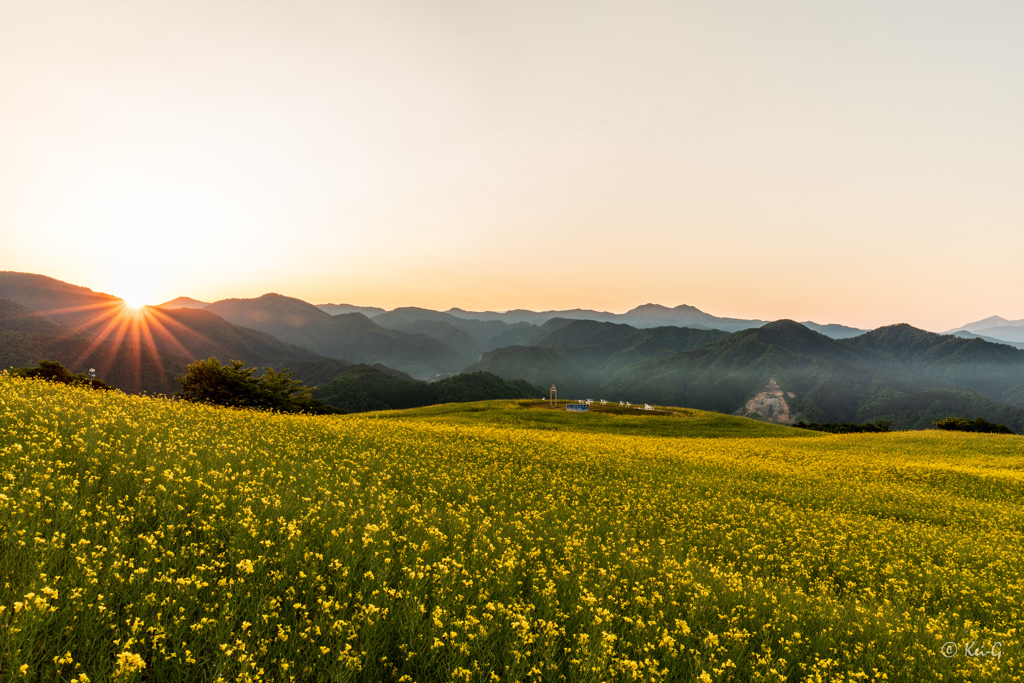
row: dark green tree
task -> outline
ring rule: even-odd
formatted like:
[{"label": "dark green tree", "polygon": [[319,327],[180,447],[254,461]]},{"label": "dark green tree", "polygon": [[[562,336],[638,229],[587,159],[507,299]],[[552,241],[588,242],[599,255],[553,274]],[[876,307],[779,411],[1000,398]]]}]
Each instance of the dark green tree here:
[{"label": "dark green tree", "polygon": [[174,397],[186,400],[230,407],[237,407],[284,412],[307,412],[317,414],[340,413],[344,412],[313,399],[310,388],[292,377],[293,373],[287,370],[278,371],[266,366],[262,375],[256,376],[256,367],[245,367],[244,361],[232,360],[225,366],[215,357],[190,363],[185,375],[176,379],[181,387]]}]

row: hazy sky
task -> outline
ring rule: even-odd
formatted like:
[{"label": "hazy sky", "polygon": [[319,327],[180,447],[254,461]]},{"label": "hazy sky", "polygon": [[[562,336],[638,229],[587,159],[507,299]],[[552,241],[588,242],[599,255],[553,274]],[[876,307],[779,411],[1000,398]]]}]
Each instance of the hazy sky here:
[{"label": "hazy sky", "polygon": [[901,321],[938,331],[993,314],[1024,319],[1024,2],[911,1],[703,2],[430,1],[98,0],[0,0],[0,269],[34,272],[154,304],[183,294],[206,300],[278,292],[317,302],[480,309],[589,307],[620,312],[643,303],[690,304],[717,315],[841,322],[866,328]]}]

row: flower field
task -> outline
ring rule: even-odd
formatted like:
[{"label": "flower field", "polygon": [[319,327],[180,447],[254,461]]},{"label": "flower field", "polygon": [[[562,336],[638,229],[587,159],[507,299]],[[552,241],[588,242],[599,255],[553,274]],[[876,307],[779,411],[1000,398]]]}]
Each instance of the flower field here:
[{"label": "flower field", "polygon": [[1024,603],[1024,438],[1010,436],[923,432],[832,436],[693,411],[674,418],[567,415],[496,403],[352,416],[307,417],[227,410],[0,376],[0,681],[89,681],[1015,681],[1024,676],[1021,608]]}]

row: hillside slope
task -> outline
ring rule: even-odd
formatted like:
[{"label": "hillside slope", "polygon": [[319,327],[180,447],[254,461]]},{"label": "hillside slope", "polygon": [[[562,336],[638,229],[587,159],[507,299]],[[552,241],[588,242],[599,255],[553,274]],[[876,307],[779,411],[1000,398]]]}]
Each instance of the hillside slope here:
[{"label": "hillside slope", "polygon": [[[627,416],[572,414],[505,401],[358,415],[315,417],[233,410],[0,377],[0,557],[5,562],[0,607],[5,679],[123,681],[402,681],[571,679],[583,683],[640,680],[692,681],[718,669],[735,681],[775,680],[918,681],[1011,681],[1018,676],[1024,564],[1024,440],[1014,436],[931,432],[825,435],[721,415]],[[1002,646],[1001,656],[943,656],[939,647],[973,642]],[[709,438],[711,430],[727,423],[751,429]]]},{"label": "hillside slope", "polygon": [[[924,426],[949,415],[940,413],[945,407],[968,412],[957,417],[998,416],[1016,431],[1024,431],[1019,409],[1024,408],[1024,352],[1002,344],[930,333],[904,325],[889,326],[849,339],[832,339],[793,321],[778,321],[736,333],[678,328],[638,329],[610,323],[574,321],[561,324],[529,347],[512,347],[489,352],[470,368],[490,371],[503,377],[522,377],[539,386],[557,385],[562,396],[599,398],[687,406],[785,421],[850,422],[892,418],[897,427]],[[943,400],[907,399],[906,403],[886,403],[931,391],[945,391]],[[919,406],[916,413],[907,406]]]}]

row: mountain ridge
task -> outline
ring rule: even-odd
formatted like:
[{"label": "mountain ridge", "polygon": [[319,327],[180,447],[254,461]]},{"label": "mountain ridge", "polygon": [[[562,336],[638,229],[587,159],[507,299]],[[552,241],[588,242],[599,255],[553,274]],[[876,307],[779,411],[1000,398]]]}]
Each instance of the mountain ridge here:
[{"label": "mountain ridge", "polygon": [[[174,388],[170,381],[189,361],[212,355],[231,360],[234,353],[250,364],[298,368],[302,375],[322,383],[360,363],[431,380],[455,373],[481,371],[547,388],[553,383],[570,394],[744,413],[780,420],[804,419],[814,422],[853,422],[893,413],[899,426],[921,425],[929,412],[944,409],[996,411],[1016,430],[1024,429],[1024,385],[1024,350],[971,332],[941,335],[898,323],[869,331],[783,319],[769,322],[718,318],[685,304],[672,308],[648,302],[622,315],[574,308],[563,318],[518,309],[502,321],[459,309],[440,311],[414,307],[333,314],[321,306],[273,292],[250,299],[226,299],[208,304],[183,297],[134,312],[115,297],[41,275],[0,272],[0,359],[36,361],[53,355],[106,368],[123,387],[130,381],[123,368],[135,367],[134,391]],[[1012,331],[1014,322],[994,316],[977,322]],[[148,320],[149,347],[136,329],[130,321]],[[631,314],[637,325],[622,321]],[[535,322],[515,318],[532,315]],[[141,375],[151,384],[138,385]]]},{"label": "mountain ridge", "polygon": [[[205,309],[144,307],[137,310],[127,309],[121,299],[35,274],[0,273],[0,367],[35,366],[41,359],[58,361],[75,373],[95,369],[99,378],[124,391],[170,394],[178,388],[174,378],[183,374],[188,363],[215,355],[223,360],[240,359],[253,366],[271,365],[280,370],[290,368],[300,380],[314,383],[334,376],[351,364],[325,357],[301,346],[289,344],[263,332],[233,324]],[[27,304],[45,307],[41,311]]]},{"label": "mountain ridge", "polygon": [[233,323],[266,332],[282,340],[305,347],[325,356],[354,363],[380,363],[413,375],[432,376],[438,373],[455,373],[469,361],[464,356],[444,342],[422,334],[401,332],[380,326],[363,314],[356,312],[332,315],[307,302],[275,293],[269,293],[253,299],[227,299],[212,303],[203,310],[211,311]]}]

